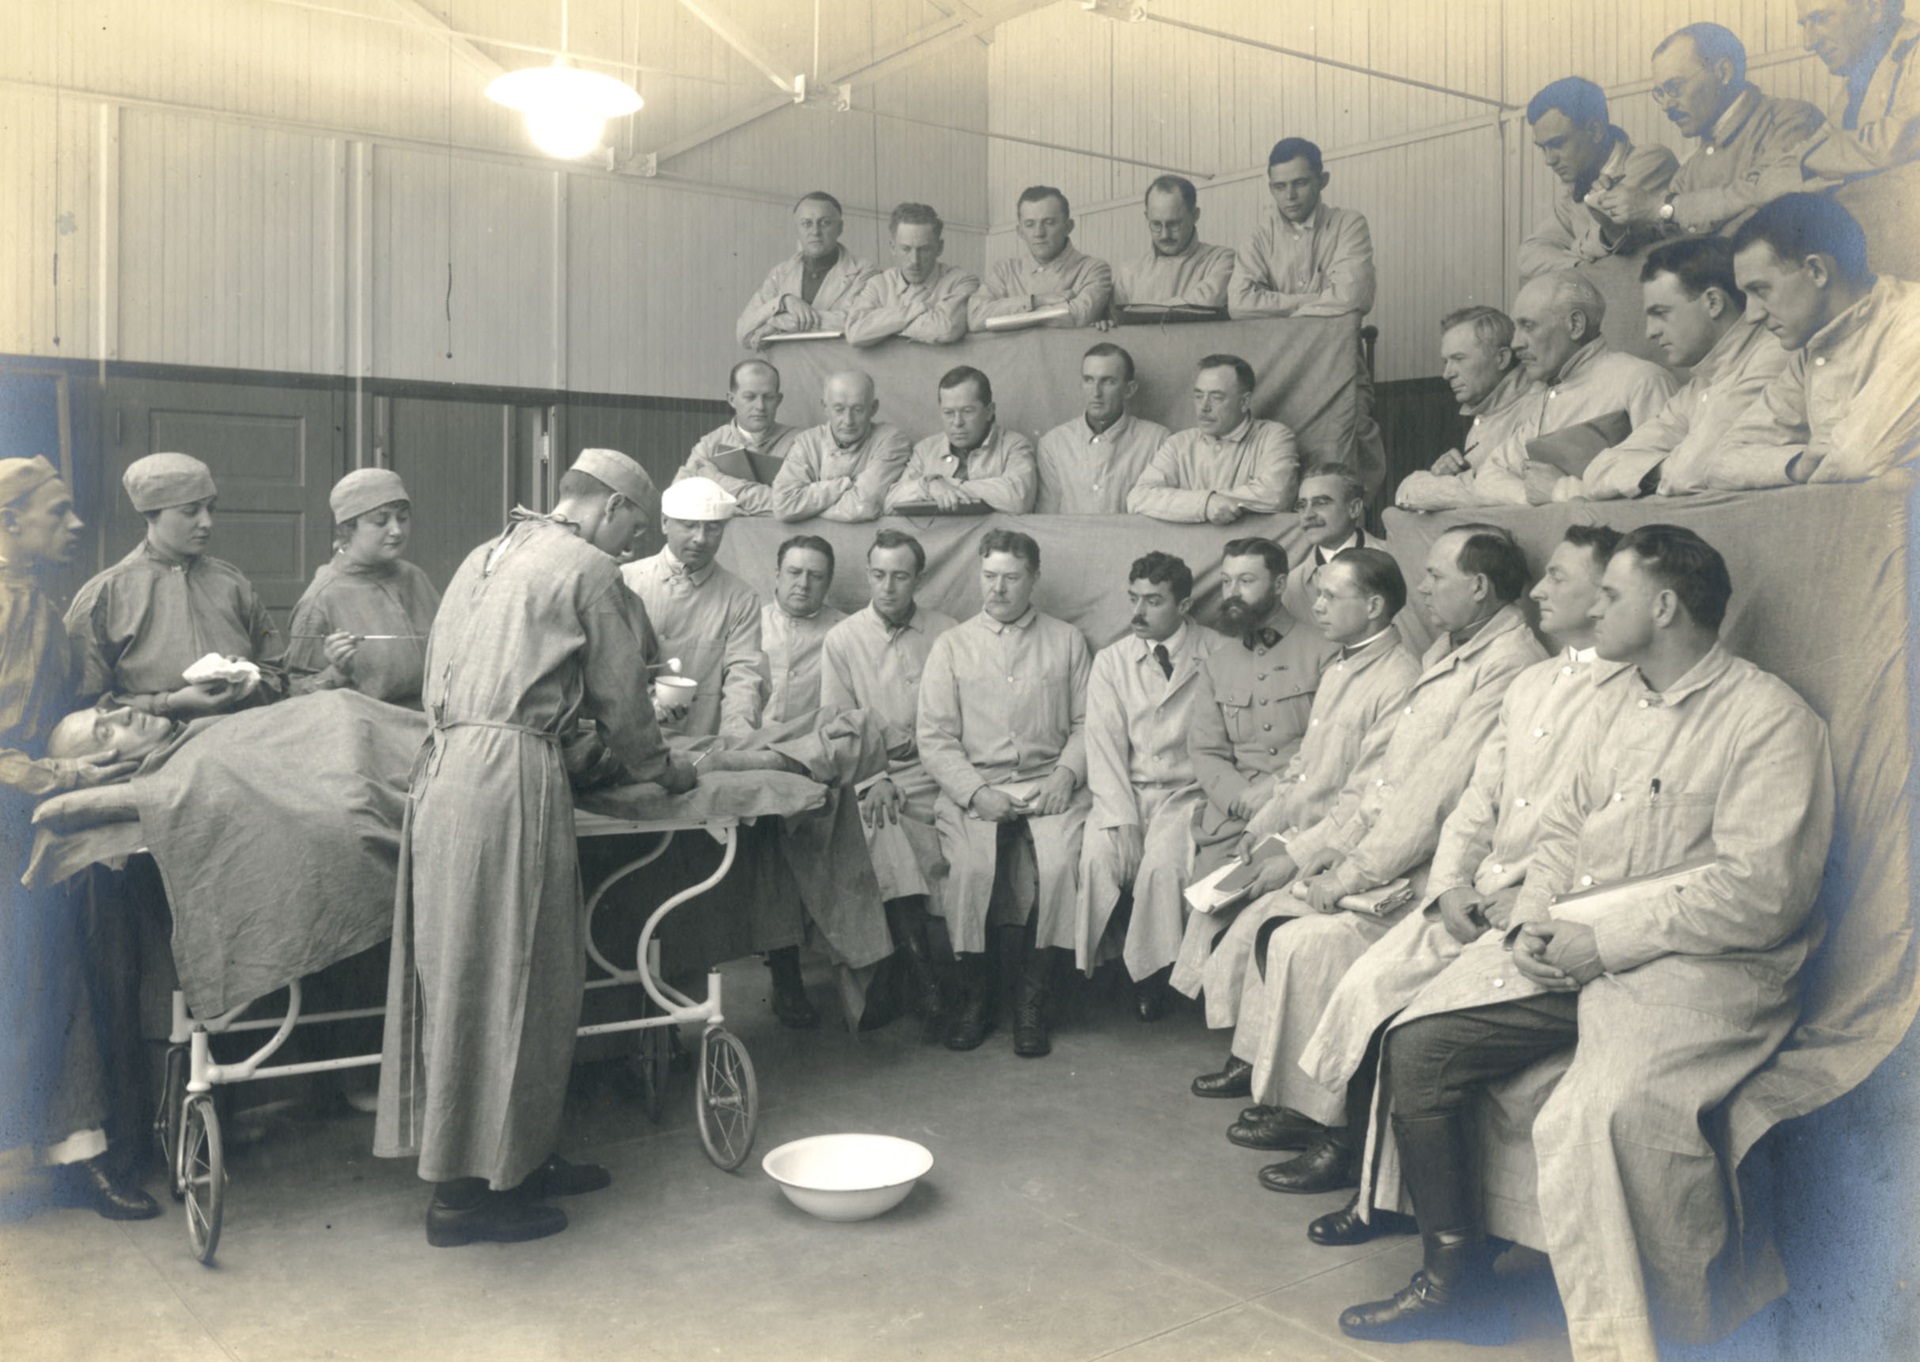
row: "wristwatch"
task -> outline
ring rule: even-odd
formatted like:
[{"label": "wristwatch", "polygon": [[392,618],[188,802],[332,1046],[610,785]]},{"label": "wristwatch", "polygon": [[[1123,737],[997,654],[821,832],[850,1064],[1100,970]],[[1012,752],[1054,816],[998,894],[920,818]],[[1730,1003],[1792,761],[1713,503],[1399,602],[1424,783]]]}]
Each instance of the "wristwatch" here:
[{"label": "wristwatch", "polygon": [[1658,212],[1659,219],[1663,222],[1673,222],[1675,214],[1675,201],[1678,191],[1670,191],[1666,196]]}]

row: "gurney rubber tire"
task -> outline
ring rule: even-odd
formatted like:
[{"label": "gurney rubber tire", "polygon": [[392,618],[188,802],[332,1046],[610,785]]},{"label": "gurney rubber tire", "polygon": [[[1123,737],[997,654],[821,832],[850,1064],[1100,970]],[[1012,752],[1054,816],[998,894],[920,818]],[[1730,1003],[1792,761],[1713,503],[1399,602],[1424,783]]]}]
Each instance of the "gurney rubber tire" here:
[{"label": "gurney rubber tire", "polygon": [[700,1138],[710,1160],[723,1171],[733,1171],[745,1161],[751,1149],[757,1128],[758,1106],[757,1080],[745,1046],[737,1037],[716,1026],[702,1034],[696,1092],[696,1114]]},{"label": "gurney rubber tire", "polygon": [[193,1249],[201,1264],[211,1265],[222,1230],[226,1176],[223,1145],[219,1120],[210,1092],[192,1096],[186,1105],[182,1128],[182,1169],[187,1229]]},{"label": "gurney rubber tire", "polygon": [[183,1200],[180,1157],[189,1061],[186,1045],[172,1045],[165,1053],[163,1082],[154,1118],[154,1131],[170,1195],[175,1202]]}]

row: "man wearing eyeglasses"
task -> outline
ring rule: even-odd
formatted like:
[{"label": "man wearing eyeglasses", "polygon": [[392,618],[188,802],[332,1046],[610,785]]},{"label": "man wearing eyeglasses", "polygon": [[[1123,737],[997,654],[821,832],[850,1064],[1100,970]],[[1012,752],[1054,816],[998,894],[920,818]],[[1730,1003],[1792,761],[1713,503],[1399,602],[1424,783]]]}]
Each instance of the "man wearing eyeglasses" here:
[{"label": "man wearing eyeglasses", "polygon": [[1677,30],[1657,46],[1652,57],[1653,97],[1668,119],[1699,146],[1680,167],[1664,195],[1625,180],[1598,196],[1592,205],[1611,220],[1676,234],[1699,235],[1722,230],[1772,197],[1765,186],[1796,178],[1799,158],[1826,121],[1819,109],[1803,101],[1768,97],[1746,80],[1746,52],[1739,38],[1720,24],[1698,23]]}]

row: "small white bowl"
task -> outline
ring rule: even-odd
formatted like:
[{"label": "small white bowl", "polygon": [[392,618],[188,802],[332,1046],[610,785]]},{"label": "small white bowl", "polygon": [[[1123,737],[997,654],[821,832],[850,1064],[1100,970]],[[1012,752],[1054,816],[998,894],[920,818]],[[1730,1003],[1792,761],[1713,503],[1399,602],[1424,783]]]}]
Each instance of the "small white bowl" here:
[{"label": "small white bowl", "polygon": [[858,1221],[878,1216],[900,1203],[934,1164],[930,1151],[916,1142],[887,1135],[848,1133],[813,1136],[781,1145],[763,1156],[763,1168],[793,1204],[819,1218],[834,1221]]}]

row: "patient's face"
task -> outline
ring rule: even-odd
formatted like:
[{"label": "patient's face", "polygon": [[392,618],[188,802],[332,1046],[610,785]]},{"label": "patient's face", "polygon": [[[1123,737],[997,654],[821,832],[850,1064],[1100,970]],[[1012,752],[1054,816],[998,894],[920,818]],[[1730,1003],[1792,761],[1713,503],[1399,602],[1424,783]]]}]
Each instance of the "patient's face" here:
[{"label": "patient's face", "polygon": [[112,752],[119,761],[137,761],[157,750],[175,731],[175,724],[167,719],[124,707],[110,709],[101,708],[78,711],[61,720],[48,744],[48,755],[63,759],[96,756]]}]

